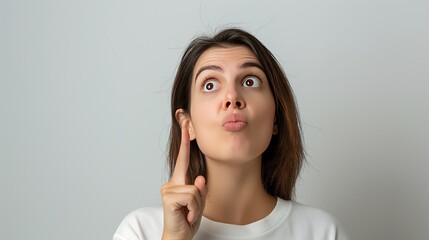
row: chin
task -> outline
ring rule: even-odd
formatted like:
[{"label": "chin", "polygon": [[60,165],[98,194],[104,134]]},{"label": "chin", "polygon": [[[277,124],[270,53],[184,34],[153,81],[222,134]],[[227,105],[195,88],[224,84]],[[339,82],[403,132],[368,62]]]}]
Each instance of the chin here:
[{"label": "chin", "polygon": [[[233,163],[245,163],[260,157],[265,150],[267,146],[261,142],[256,143],[256,144],[249,141],[245,141],[241,138],[237,139],[226,139],[218,138],[218,140],[204,141],[200,137],[197,141],[198,146],[206,158],[218,161]],[[215,144],[212,143],[215,142]]]},{"label": "chin", "polygon": [[216,151],[205,151],[208,153],[206,153],[202,150],[205,155],[207,160],[212,160],[221,162],[225,163],[236,164],[243,164],[259,158],[260,159],[262,152],[258,154],[259,153],[254,153],[247,151],[228,150]]}]

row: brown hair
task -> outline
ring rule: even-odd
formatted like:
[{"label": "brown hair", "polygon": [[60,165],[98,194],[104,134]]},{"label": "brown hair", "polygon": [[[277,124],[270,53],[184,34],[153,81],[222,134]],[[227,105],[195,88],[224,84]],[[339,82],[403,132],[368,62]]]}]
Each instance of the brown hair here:
[{"label": "brown hair", "polygon": [[[181,128],[175,117],[176,110],[182,108],[188,114],[190,110],[190,94],[193,70],[196,62],[202,53],[212,47],[244,46],[249,48],[255,55],[261,64],[269,82],[270,88],[275,100],[275,121],[278,127],[278,133],[273,135],[269,145],[262,155],[262,179],[265,190],[270,194],[290,201],[294,196],[295,184],[300,171],[304,156],[298,112],[291,87],[280,65],[270,51],[256,38],[247,32],[240,29],[232,28],[221,31],[213,37],[202,36],[195,39],[188,46],[181,60],[173,85],[171,99],[171,109],[172,125],[170,131],[168,160],[171,177],[179,151],[181,138]],[[206,177],[205,160],[204,155],[198,147],[196,141],[192,141],[190,148],[190,162],[187,177],[187,182],[193,182],[196,177],[200,175]]]}]

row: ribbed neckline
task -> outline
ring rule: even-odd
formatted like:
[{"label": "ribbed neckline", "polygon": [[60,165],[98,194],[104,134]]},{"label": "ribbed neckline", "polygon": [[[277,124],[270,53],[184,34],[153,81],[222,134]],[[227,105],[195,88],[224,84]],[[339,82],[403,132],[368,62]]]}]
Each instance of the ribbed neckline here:
[{"label": "ribbed neckline", "polygon": [[201,231],[221,237],[238,237],[242,238],[255,237],[262,234],[266,233],[272,230],[288,216],[292,206],[291,202],[277,197],[277,201],[275,206],[271,213],[264,218],[252,223],[244,225],[240,225],[228,224],[214,221],[207,218],[203,216],[199,231]]}]

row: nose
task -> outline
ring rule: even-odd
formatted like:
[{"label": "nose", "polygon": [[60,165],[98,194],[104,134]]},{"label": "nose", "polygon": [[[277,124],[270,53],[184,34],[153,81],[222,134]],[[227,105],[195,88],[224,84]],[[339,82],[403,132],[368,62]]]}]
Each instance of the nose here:
[{"label": "nose", "polygon": [[231,108],[236,108],[241,109],[242,107],[241,108],[242,104],[241,101],[228,101],[225,103],[225,107],[226,109]]},{"label": "nose", "polygon": [[234,87],[231,87],[227,89],[223,103],[223,107],[225,110],[230,109],[241,109],[245,108],[246,104],[239,91]]}]

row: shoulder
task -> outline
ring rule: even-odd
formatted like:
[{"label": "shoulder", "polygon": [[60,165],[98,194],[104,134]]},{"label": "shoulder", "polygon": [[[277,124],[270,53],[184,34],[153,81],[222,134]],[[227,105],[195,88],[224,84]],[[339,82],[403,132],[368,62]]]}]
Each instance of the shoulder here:
[{"label": "shoulder", "polygon": [[321,209],[314,207],[305,205],[301,203],[295,202],[291,202],[292,207],[291,210],[291,217],[292,217],[313,223],[322,224],[333,224],[337,221],[335,217],[329,213]]},{"label": "shoulder", "polygon": [[287,219],[287,224],[298,234],[296,235],[301,235],[300,232],[305,235],[309,234],[313,236],[317,236],[316,240],[317,239],[347,240],[348,238],[342,226],[339,222],[336,217],[329,213],[321,209],[314,207],[309,206],[293,201],[289,201],[281,200],[290,203],[290,210]]},{"label": "shoulder", "polygon": [[137,209],[130,213],[123,219],[115,233],[113,239],[116,240],[132,240],[155,239],[160,239],[162,234],[163,220],[163,211],[161,206],[157,207],[148,207]]}]

